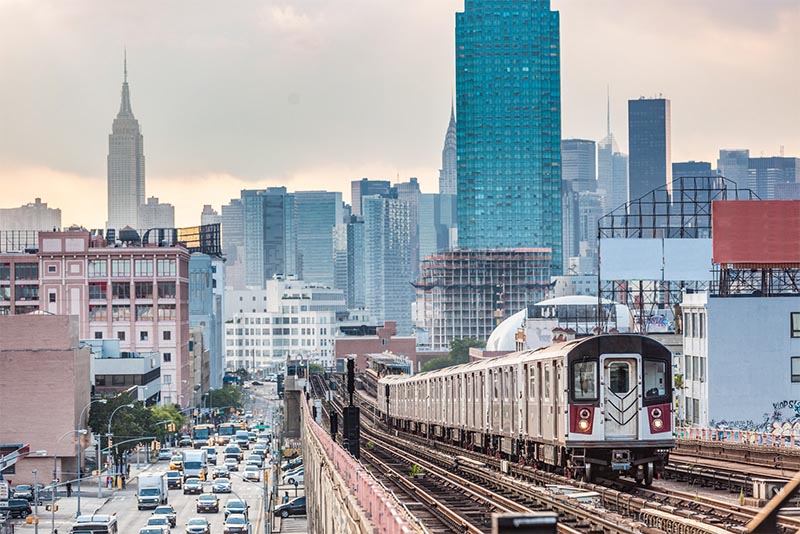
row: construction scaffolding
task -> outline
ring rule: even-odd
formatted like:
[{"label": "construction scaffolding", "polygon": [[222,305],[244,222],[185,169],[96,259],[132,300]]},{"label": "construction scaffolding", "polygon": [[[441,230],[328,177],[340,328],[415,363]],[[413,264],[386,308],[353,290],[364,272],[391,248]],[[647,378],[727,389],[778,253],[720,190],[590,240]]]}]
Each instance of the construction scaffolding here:
[{"label": "construction scaffolding", "polygon": [[485,341],[497,325],[511,315],[545,298],[550,287],[550,273],[551,251],[546,248],[525,249],[502,249],[460,250],[432,255],[422,261],[418,280],[414,285],[417,292],[417,328],[425,330],[429,337],[428,349],[436,351],[449,349],[451,340],[471,337]]}]

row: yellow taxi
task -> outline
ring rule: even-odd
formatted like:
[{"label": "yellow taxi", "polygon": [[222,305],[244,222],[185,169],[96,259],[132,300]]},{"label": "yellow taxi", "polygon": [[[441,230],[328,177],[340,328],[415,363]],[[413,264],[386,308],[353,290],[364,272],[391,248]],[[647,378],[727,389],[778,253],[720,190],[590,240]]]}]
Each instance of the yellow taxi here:
[{"label": "yellow taxi", "polygon": [[169,470],[176,470],[180,471],[183,470],[183,457],[179,455],[175,455],[170,459]]}]

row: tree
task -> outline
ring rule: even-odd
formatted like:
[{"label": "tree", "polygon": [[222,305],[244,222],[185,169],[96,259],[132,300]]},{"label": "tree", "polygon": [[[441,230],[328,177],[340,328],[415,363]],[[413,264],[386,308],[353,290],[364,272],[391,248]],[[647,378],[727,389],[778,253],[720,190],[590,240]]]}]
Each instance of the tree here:
[{"label": "tree", "polygon": [[431,371],[455,365],[469,363],[469,349],[473,347],[485,348],[485,342],[479,340],[471,337],[469,338],[455,339],[450,342],[451,348],[447,356],[442,356],[434,358],[425,363],[421,368],[422,372]]},{"label": "tree", "polygon": [[324,372],[324,368],[321,364],[315,363],[310,363],[308,367],[308,369],[309,375],[314,374],[323,374]]},{"label": "tree", "polygon": [[178,405],[174,404],[168,404],[170,405],[156,406],[149,407],[157,426],[157,438],[162,441],[169,435],[173,433],[169,429],[169,424],[162,424],[163,421],[171,421],[176,431],[182,428],[186,422],[186,418]]},{"label": "tree", "polygon": [[[106,404],[97,403],[92,405],[88,422],[93,432],[104,435],[100,445],[104,448],[108,448],[108,425],[109,419],[114,412],[111,424],[112,444],[112,452],[117,460],[121,459],[127,452],[133,449],[140,443],[147,443],[158,436],[159,427],[151,409],[146,407],[140,402],[135,402],[129,393],[124,393],[108,399]],[[119,408],[127,404],[133,404],[132,408]]]},{"label": "tree", "polygon": [[219,389],[213,390],[208,393],[208,406],[212,408],[228,407],[241,408],[243,405],[243,390],[241,387],[233,385],[227,385]]}]

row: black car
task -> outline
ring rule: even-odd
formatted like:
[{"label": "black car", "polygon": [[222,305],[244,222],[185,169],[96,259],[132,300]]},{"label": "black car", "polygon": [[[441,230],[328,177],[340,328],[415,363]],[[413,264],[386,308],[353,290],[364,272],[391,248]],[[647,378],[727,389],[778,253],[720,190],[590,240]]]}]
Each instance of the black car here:
[{"label": "black car", "polygon": [[192,441],[191,436],[187,435],[182,435],[179,441],[179,446],[182,447],[191,447],[192,445]]},{"label": "black car", "polygon": [[11,499],[7,501],[0,501],[0,513],[13,518],[25,518],[32,513],[31,505],[30,502],[25,499]]},{"label": "black car", "polygon": [[289,502],[282,504],[274,509],[274,515],[285,518],[291,515],[306,515],[306,496],[302,496],[291,500]]},{"label": "black car", "polygon": [[183,486],[183,494],[203,494],[203,488],[202,481],[198,478],[194,477],[188,479],[184,481]]},{"label": "black car", "polygon": [[166,475],[167,477],[167,483],[168,489],[182,489],[182,472],[173,470],[171,471],[167,471]]},{"label": "black car", "polygon": [[196,503],[196,507],[197,513],[206,512],[219,513],[219,499],[213,494],[203,494],[197,499]]},{"label": "black car", "polygon": [[247,517],[248,513],[249,505],[245,502],[241,501],[237,499],[230,499],[227,503],[225,508],[224,515],[226,520],[230,514],[241,514]]}]

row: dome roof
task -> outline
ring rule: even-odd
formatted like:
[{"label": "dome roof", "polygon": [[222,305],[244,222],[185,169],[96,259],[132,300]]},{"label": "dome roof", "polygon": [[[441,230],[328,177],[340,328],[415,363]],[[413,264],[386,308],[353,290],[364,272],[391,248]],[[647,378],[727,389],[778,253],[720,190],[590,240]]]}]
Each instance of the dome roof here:
[{"label": "dome roof", "polygon": [[516,334],[519,328],[523,326],[527,316],[527,308],[524,308],[507,318],[493,330],[486,344],[486,351],[516,351]]}]

